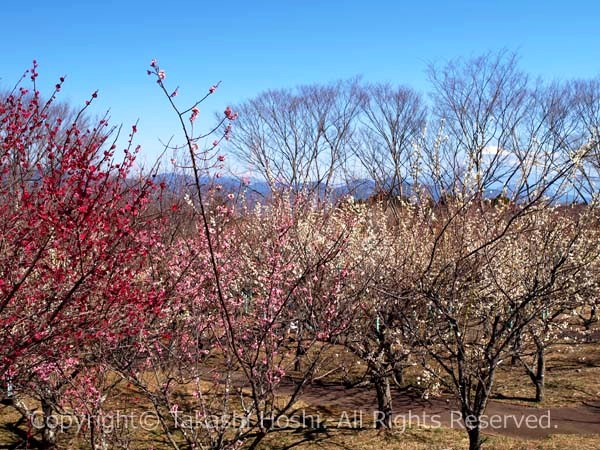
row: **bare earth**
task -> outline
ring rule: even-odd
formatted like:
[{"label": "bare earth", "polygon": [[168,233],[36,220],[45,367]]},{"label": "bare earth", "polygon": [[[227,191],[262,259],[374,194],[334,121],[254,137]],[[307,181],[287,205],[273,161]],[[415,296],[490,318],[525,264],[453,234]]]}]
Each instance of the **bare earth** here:
[{"label": "bare earth", "polygon": [[[489,425],[483,432],[525,439],[540,439],[552,434],[600,434],[600,398],[574,407],[561,407],[551,408],[522,406],[492,400],[485,411]],[[323,414],[326,419],[326,424],[335,426],[342,423],[341,419],[359,418],[362,410],[363,426],[372,427],[373,414],[376,408],[375,392],[367,387],[359,387],[347,388],[339,384],[332,383],[312,386],[303,394],[302,400]],[[411,394],[393,391],[393,404],[396,427],[401,427],[411,421],[413,425],[443,426],[461,429],[462,423],[459,417],[459,410],[453,402],[444,398],[424,399]]]}]

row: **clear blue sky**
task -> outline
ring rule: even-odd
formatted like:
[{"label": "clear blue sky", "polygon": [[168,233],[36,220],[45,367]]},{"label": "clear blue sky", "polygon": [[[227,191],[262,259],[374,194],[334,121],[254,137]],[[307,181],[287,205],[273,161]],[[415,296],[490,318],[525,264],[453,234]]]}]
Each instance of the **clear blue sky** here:
[{"label": "clear blue sky", "polygon": [[67,80],[62,99],[81,104],[93,90],[100,90],[95,113],[110,108],[113,122],[129,125],[140,118],[139,142],[149,160],[156,152],[159,137],[165,139],[177,131],[172,116],[156,86],[145,74],[146,66],[154,56],[167,71],[167,81],[180,86],[180,100],[189,100],[201,95],[216,81],[223,80],[222,86],[204,107],[199,118],[212,123],[212,112],[251,97],[268,88],[289,87],[304,83],[323,82],[360,75],[369,81],[386,81],[411,85],[426,94],[428,87],[424,71],[428,63],[439,63],[458,56],[468,57],[503,48],[517,51],[521,58],[521,67],[534,75],[552,79],[595,76],[600,74],[600,2],[589,0],[553,1],[365,1],[301,0],[208,2],[200,0],[188,2],[168,1],[38,1],[20,2],[5,0],[0,5],[0,21],[3,36],[0,42],[0,88],[11,86],[35,57],[39,62],[40,79],[50,87],[60,75],[67,74]]}]

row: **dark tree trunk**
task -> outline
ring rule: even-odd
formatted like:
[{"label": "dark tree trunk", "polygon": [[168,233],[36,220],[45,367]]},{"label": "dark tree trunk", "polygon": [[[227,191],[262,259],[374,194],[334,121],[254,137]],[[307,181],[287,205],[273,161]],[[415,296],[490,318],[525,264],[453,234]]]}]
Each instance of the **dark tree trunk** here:
[{"label": "dark tree trunk", "polygon": [[296,353],[294,365],[294,371],[300,371],[302,367],[302,356],[304,356],[306,352],[305,348],[302,344],[302,342],[301,338],[298,338],[296,350]]},{"label": "dark tree trunk", "polygon": [[376,418],[377,419],[375,424],[377,429],[388,429],[392,427],[392,399],[390,383],[390,377],[387,375],[383,376],[378,376],[373,378],[373,382],[375,386],[376,391],[378,408]]},{"label": "dark tree trunk", "polygon": [[510,361],[510,365],[512,366],[516,365],[519,361],[519,355],[521,347],[521,333],[517,334],[517,335],[513,345],[511,360]]},{"label": "dark tree trunk", "polygon": [[534,383],[536,390],[535,402],[540,402],[544,400],[545,394],[545,353],[543,347],[538,347],[537,352],[537,358],[536,371],[535,375],[532,380]]},{"label": "dark tree trunk", "polygon": [[298,323],[296,333],[296,347],[294,367],[294,371],[300,371],[302,367],[302,357],[307,352],[302,343],[303,333],[303,328],[301,323]]},{"label": "dark tree trunk", "polygon": [[479,424],[475,427],[467,430],[469,438],[469,450],[480,450],[482,445],[481,438],[481,430]]},{"label": "dark tree trunk", "polygon": [[536,391],[534,400],[537,402],[543,401],[545,396],[545,349],[543,344],[538,338],[533,338],[536,345],[536,350],[534,363],[536,367],[530,366],[524,361],[522,361],[527,373],[531,380],[534,386]]},{"label": "dark tree trunk", "polygon": [[257,432],[255,437],[248,448],[248,450],[255,450],[264,438],[266,436],[266,432],[264,431],[261,431]]}]

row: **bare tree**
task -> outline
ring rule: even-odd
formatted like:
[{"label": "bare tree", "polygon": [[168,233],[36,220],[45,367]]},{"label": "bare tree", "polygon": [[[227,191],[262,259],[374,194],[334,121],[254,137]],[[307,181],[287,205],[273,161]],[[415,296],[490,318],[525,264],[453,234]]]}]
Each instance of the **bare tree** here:
[{"label": "bare tree", "polygon": [[362,99],[357,80],[349,80],[323,86],[317,85],[301,86],[293,90],[276,90],[268,91],[237,107],[239,118],[235,134],[231,142],[236,154],[266,179],[273,191],[283,186],[295,192],[312,191],[328,196],[334,183],[343,180],[349,144],[354,133],[355,121]]},{"label": "bare tree", "polygon": [[588,145],[590,149],[586,158],[580,161],[579,184],[576,186],[582,201],[589,202],[597,194],[600,180],[600,108],[600,78],[595,78],[591,80],[581,80],[570,83],[571,97],[572,101],[571,108],[574,114],[580,141],[580,145]]},{"label": "bare tree", "polygon": [[430,181],[445,180],[444,185],[438,187],[438,195],[476,194],[481,196],[489,189],[502,190],[515,168],[510,153],[515,149],[514,134],[529,107],[528,77],[517,68],[515,56],[503,52],[479,57],[468,61],[456,60],[441,68],[430,67],[429,75],[433,88],[433,123],[439,122],[443,132],[444,145],[440,145],[440,140],[438,136],[433,140],[438,144],[425,149],[430,170],[434,175]]},{"label": "bare tree", "polygon": [[[424,131],[426,122],[426,110],[422,99],[419,94],[409,88],[403,87],[393,87],[388,84],[375,84],[364,87],[364,100],[362,104],[361,125],[360,131],[356,137],[357,142],[354,146],[357,157],[371,178],[375,183],[377,191],[381,193],[387,198],[403,197],[408,195],[411,172],[411,160],[414,156],[413,147],[418,139]],[[412,180],[413,184],[418,181]]]}]

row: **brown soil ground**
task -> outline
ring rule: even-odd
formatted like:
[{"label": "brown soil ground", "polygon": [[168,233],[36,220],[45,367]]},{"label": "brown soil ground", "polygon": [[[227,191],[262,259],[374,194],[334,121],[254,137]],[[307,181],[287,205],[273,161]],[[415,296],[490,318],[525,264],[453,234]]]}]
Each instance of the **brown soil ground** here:
[{"label": "brown soil ground", "polygon": [[[596,401],[586,402],[578,406],[568,407],[530,407],[491,400],[486,410],[489,426],[484,429],[484,433],[527,439],[541,439],[553,434],[600,434],[600,398]],[[302,401],[321,413],[326,419],[326,423],[335,426],[342,423],[335,418],[357,418],[362,410],[362,426],[372,427],[373,415],[376,408],[375,391],[368,387],[356,387],[348,388],[336,383],[316,385],[309,387],[302,396]],[[415,394],[393,391],[394,425],[400,428],[410,422],[414,425],[441,426],[455,428],[462,428],[462,422],[459,418],[459,410],[454,402],[443,398],[423,399]],[[347,416],[341,416],[345,411]]]}]

